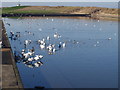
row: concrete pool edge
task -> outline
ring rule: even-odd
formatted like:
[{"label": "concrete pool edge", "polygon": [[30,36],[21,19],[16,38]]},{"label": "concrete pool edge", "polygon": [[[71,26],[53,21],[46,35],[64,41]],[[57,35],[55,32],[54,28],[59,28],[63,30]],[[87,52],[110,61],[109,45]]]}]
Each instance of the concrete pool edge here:
[{"label": "concrete pool edge", "polygon": [[[9,40],[7,36],[8,35],[4,33],[6,33],[6,29],[5,29],[3,21],[1,19],[2,29],[2,41],[5,46],[6,47],[2,47],[1,53],[2,51],[2,86],[3,90],[5,88],[23,88],[22,80],[21,80],[18,69],[16,65],[12,51]],[[6,60],[10,60],[11,63],[10,63]],[[8,51],[3,51],[6,49],[8,49]],[[7,55],[9,56],[11,57],[7,57]],[[6,77],[8,78],[3,78]],[[7,81],[7,85],[6,83]],[[4,58],[5,57],[7,58]],[[13,72],[10,72],[11,71]],[[13,79],[15,80],[12,80]]]}]

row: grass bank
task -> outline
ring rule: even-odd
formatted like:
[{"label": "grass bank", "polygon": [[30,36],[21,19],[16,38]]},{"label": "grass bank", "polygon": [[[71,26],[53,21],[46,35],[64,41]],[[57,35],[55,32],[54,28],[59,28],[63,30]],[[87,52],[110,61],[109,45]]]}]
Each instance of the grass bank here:
[{"label": "grass bank", "polygon": [[90,17],[97,18],[114,18],[118,19],[118,9],[110,8],[94,7],[74,7],[70,6],[72,7],[68,6],[16,6],[14,7],[6,7],[2,9],[2,15],[17,15],[15,16],[20,15],[18,14],[25,16],[23,15],[28,15],[29,17],[29,13],[31,15],[47,15],[45,14],[50,15],[54,15],[52,16],[57,15],[74,15],[72,16],[79,15],[83,15],[87,14],[85,15],[89,14],[92,16]]}]

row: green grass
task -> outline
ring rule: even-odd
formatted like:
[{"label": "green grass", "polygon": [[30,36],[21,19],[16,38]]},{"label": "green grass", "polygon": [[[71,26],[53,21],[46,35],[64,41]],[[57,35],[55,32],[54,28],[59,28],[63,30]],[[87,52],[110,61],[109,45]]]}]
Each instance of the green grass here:
[{"label": "green grass", "polygon": [[2,8],[2,13],[4,14],[8,14],[16,12],[16,10],[21,9],[26,7],[30,7],[28,6],[16,6],[14,7],[10,7]]},{"label": "green grass", "polygon": [[36,10],[32,11],[34,10],[30,10],[26,11],[15,11],[10,13],[17,14],[57,14],[59,13],[51,10],[45,10],[47,11],[43,10],[38,10],[40,11]]}]

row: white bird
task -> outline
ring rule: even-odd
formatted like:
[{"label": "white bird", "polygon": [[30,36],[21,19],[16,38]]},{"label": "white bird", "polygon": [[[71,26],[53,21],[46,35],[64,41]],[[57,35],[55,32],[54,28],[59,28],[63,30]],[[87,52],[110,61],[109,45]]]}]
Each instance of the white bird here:
[{"label": "white bird", "polygon": [[43,49],[45,48],[45,45],[41,44],[43,45],[40,45],[40,48]]},{"label": "white bird", "polygon": [[45,41],[41,40],[40,43],[41,44],[45,44]]},{"label": "white bird", "polygon": [[57,51],[55,50],[57,49],[53,48],[53,52]]},{"label": "white bird", "polygon": [[28,59],[29,55],[28,53],[24,53],[23,55],[26,59],[27,57]]},{"label": "white bird", "polygon": [[43,59],[43,55],[39,55],[40,60],[42,57]]},{"label": "white bird", "polygon": [[39,67],[40,66],[37,62],[35,63],[34,64],[35,67]]},{"label": "white bird", "polygon": [[35,59],[32,57],[27,59],[29,60],[27,61],[33,61]]},{"label": "white bird", "polygon": [[45,43],[41,40],[38,40],[37,43],[40,44]]},{"label": "white bird", "polygon": [[59,43],[62,44],[62,42]]},{"label": "white bird", "polygon": [[99,41],[95,42],[98,44],[99,44]]},{"label": "white bird", "polygon": [[40,61],[36,62],[41,65],[42,65],[44,64]]},{"label": "white bird", "polygon": [[2,48],[2,41],[0,41],[0,48]]},{"label": "white bird", "polygon": [[51,37],[47,36],[47,40],[50,40],[50,38]]},{"label": "white bird", "polygon": [[39,66],[43,65],[43,63],[39,61],[39,62],[34,63],[35,68],[36,67],[41,67]]},{"label": "white bird", "polygon": [[42,41],[45,42],[45,41],[44,37]]},{"label": "white bird", "polygon": [[27,45],[31,43],[33,41],[29,40],[25,40],[25,44]]},{"label": "white bird", "polygon": [[54,34],[54,38],[57,38],[57,34]]},{"label": "white bird", "polygon": [[25,40],[25,44],[27,45],[28,44],[28,40]]},{"label": "white bird", "polygon": [[60,38],[61,37],[57,32],[54,34],[54,38]]},{"label": "white bird", "polygon": [[39,56],[40,55],[36,55],[34,58],[34,60],[39,60],[40,59]]},{"label": "white bird", "polygon": [[34,54],[34,52],[28,52],[28,53],[30,56]]},{"label": "white bird", "polygon": [[25,50],[23,48],[21,53],[24,54],[25,52]]},{"label": "white bird", "polygon": [[52,47],[49,47],[49,51],[52,51]]},{"label": "white bird", "polygon": [[112,40],[113,39],[109,37],[108,40]]},{"label": "white bird", "polygon": [[64,43],[62,45],[64,49],[66,47],[66,43]]},{"label": "white bird", "polygon": [[41,27],[39,30],[40,31],[42,31]]},{"label": "white bird", "polygon": [[50,51],[52,51],[53,48],[51,44],[48,46],[47,45],[47,49]]},{"label": "white bird", "polygon": [[38,60],[43,58],[43,55],[36,55],[34,58],[34,60]]},{"label": "white bird", "polygon": [[54,49],[55,45],[55,44],[53,44],[52,46]]}]

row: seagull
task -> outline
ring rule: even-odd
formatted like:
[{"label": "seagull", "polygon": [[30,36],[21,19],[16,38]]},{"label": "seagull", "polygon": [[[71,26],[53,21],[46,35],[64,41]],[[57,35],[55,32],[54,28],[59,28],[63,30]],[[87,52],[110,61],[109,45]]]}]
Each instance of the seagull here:
[{"label": "seagull", "polygon": [[27,61],[33,61],[35,59],[32,57],[27,59],[29,60]]},{"label": "seagull", "polygon": [[40,60],[42,57],[43,59],[43,55],[39,55]]},{"label": "seagull", "polygon": [[27,40],[25,40],[25,45],[28,45],[29,41]]},{"label": "seagull", "polygon": [[51,43],[48,47],[47,45],[47,49],[50,51],[52,51],[53,48]]},{"label": "seagull", "polygon": [[37,55],[33,58],[36,60],[42,59],[43,57],[43,55]]},{"label": "seagull", "polygon": [[108,40],[112,40],[113,39],[109,37]]},{"label": "seagull", "polygon": [[23,55],[26,59],[27,57],[28,59],[29,55],[28,53],[24,53]]},{"label": "seagull", "polygon": [[66,43],[64,42],[62,45],[63,49],[64,48],[66,47]]},{"label": "seagull", "polygon": [[57,51],[55,50],[57,49],[53,48],[53,52]]},{"label": "seagull", "polygon": [[40,61],[35,63],[34,64],[35,67],[39,67],[44,64]]},{"label": "seagull", "polygon": [[45,47],[45,44],[41,44],[40,47],[42,49],[46,48]]},{"label": "seagull", "polygon": [[95,42],[98,44],[99,44],[99,41]]},{"label": "seagull", "polygon": [[57,32],[54,34],[54,38],[60,38],[61,37]]},{"label": "seagull", "polygon": [[0,41],[0,48],[2,48],[2,41]]},{"label": "seagull", "polygon": [[51,37],[47,36],[47,40],[50,40],[50,38]]},{"label": "seagull", "polygon": [[28,56],[29,54],[30,56],[34,54],[34,52],[28,52]]},{"label": "seagull", "polygon": [[25,53],[25,49],[22,49],[22,52],[20,53],[24,54]]},{"label": "seagull", "polygon": [[34,58],[34,60],[39,60],[40,59],[39,56],[40,55],[36,55]]}]

